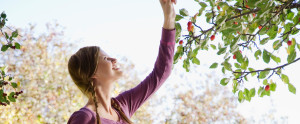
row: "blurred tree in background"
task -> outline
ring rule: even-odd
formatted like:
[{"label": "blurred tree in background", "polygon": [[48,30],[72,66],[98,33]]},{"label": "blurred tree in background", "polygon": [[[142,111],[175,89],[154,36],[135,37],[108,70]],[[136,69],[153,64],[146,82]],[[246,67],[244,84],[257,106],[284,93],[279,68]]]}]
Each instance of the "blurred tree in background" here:
[{"label": "blurred tree in background", "polygon": [[1,108],[1,118],[0,123],[42,123],[46,122],[50,123],[59,122],[64,122],[68,117],[69,113],[73,112],[75,108],[81,105],[79,101],[83,101],[83,97],[72,83],[67,70],[67,60],[74,45],[62,41],[63,39],[63,28],[57,24],[52,25],[48,23],[47,28],[47,32],[39,35],[35,35],[35,26],[31,25],[28,29],[19,29],[19,33],[23,37],[19,37],[15,40],[20,42],[22,46],[18,52],[10,50],[6,51],[6,53],[1,55],[2,60],[9,65],[8,72],[14,72],[15,80],[21,82],[21,87],[24,91],[24,93],[17,101],[17,102],[10,106]]}]

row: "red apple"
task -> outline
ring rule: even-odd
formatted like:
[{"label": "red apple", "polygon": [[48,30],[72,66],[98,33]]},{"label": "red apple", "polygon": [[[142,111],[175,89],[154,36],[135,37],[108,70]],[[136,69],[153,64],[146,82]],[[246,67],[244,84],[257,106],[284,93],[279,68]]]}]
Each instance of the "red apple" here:
[{"label": "red apple", "polygon": [[270,86],[268,84],[265,88],[266,91],[269,91],[270,90]]},{"label": "red apple", "polygon": [[220,10],[220,6],[217,6],[217,9]]},{"label": "red apple", "polygon": [[210,37],[210,38],[212,42],[215,38],[215,35],[213,35]]},{"label": "red apple", "polygon": [[235,25],[238,25],[238,22],[234,22]]},{"label": "red apple", "polygon": [[188,31],[191,31],[192,29],[192,22],[190,20],[188,23]]},{"label": "red apple", "polygon": [[287,42],[288,46],[291,46],[292,45],[292,41],[290,40]]},{"label": "red apple", "polygon": [[258,28],[259,28],[260,31],[262,28],[261,24]]},{"label": "red apple", "polygon": [[234,53],[233,59],[236,59],[236,55]]},{"label": "red apple", "polygon": [[254,19],[256,16],[256,14],[254,13],[252,13]]},{"label": "red apple", "polygon": [[247,8],[249,8],[249,6],[247,5],[244,6]]},{"label": "red apple", "polygon": [[180,40],[179,44],[182,45],[183,44],[183,40]]}]

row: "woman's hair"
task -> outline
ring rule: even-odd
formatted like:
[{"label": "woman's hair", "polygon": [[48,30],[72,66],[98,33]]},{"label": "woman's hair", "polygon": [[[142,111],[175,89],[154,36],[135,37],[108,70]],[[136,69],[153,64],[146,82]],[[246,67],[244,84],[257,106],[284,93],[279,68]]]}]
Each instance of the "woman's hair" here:
[{"label": "woman's hair", "polygon": [[[100,117],[97,110],[97,102],[95,93],[95,89],[92,78],[91,78],[94,74],[97,68],[100,52],[100,48],[97,46],[87,46],[89,47],[84,47],[78,50],[75,54],[70,57],[68,64],[68,69],[71,77],[74,82],[83,94],[89,98],[90,95],[92,95],[93,100],[95,104],[97,120],[97,124],[101,124]],[[121,116],[126,122],[130,124],[132,123],[127,117],[121,109],[119,105],[112,99],[111,100],[111,104],[112,102],[113,107],[117,109],[121,115]]]}]

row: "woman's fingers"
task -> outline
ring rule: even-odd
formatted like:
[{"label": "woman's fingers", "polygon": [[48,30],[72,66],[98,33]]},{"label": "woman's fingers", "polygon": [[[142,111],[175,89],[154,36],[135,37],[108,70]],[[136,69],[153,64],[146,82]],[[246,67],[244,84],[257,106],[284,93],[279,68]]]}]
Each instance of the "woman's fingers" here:
[{"label": "woman's fingers", "polygon": [[164,4],[165,3],[169,3],[170,1],[174,3],[175,5],[177,2],[177,0],[162,0]]},{"label": "woman's fingers", "polygon": [[177,0],[171,0],[175,5],[177,2]]}]

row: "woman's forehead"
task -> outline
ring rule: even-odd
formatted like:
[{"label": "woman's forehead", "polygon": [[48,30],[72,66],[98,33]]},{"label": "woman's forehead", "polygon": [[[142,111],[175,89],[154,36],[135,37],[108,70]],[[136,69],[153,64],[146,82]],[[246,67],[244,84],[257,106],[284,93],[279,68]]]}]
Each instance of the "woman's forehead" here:
[{"label": "woman's forehead", "polygon": [[98,56],[102,57],[105,56],[109,56],[105,51],[101,50],[100,50],[99,54],[101,54]]}]

